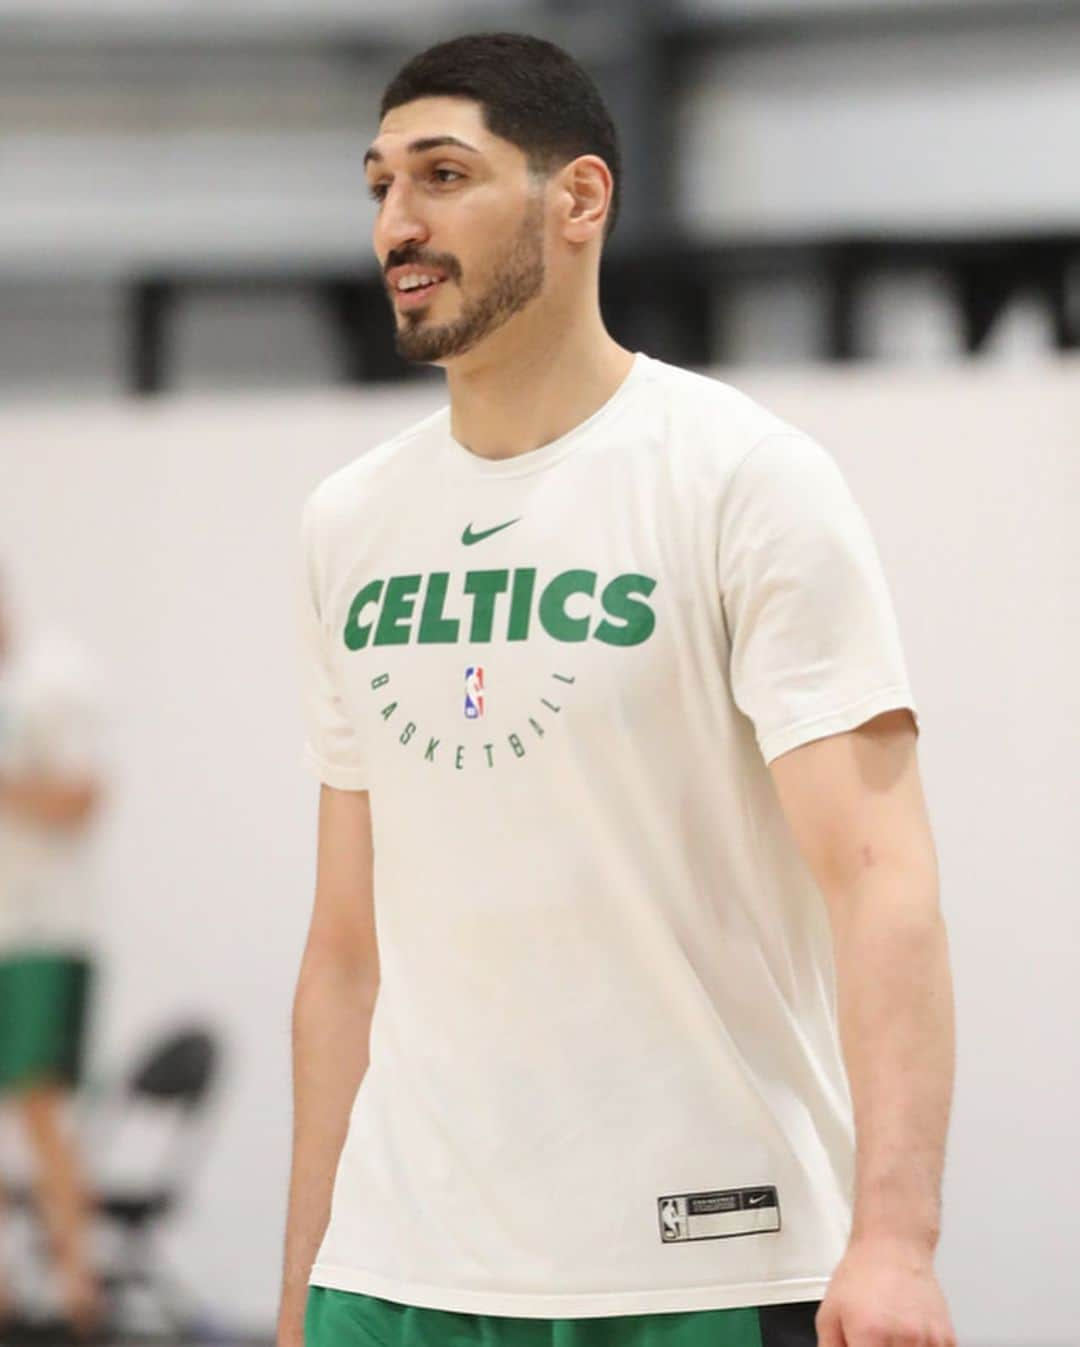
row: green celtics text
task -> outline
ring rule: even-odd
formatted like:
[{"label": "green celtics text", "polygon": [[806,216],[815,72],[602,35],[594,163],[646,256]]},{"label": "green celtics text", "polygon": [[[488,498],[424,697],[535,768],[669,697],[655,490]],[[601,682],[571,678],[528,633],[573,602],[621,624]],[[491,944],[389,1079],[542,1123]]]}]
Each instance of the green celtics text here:
[{"label": "green celtics text", "polygon": [[566,569],[538,587],[536,568],[470,570],[458,577],[447,571],[396,576],[368,581],[353,598],[343,632],[345,646],[354,652],[370,645],[486,643],[498,640],[525,641],[536,623],[549,636],[562,642],[580,642],[590,638],[615,646],[634,646],[648,639],[655,627],[655,611],[645,602],[657,584],[653,578],[637,573],[622,573],[602,585],[595,570]]}]

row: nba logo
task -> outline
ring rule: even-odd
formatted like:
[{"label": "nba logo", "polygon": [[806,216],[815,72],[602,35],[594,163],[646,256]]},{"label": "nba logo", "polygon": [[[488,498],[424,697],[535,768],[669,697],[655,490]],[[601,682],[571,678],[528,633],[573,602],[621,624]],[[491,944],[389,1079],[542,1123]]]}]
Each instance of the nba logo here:
[{"label": "nba logo", "polygon": [[661,1237],[664,1241],[679,1240],[687,1237],[684,1225],[684,1199],[665,1198],[660,1201]]},{"label": "nba logo", "polygon": [[465,692],[464,711],[466,718],[474,719],[484,716],[484,671],[483,666],[467,666],[465,673]]}]

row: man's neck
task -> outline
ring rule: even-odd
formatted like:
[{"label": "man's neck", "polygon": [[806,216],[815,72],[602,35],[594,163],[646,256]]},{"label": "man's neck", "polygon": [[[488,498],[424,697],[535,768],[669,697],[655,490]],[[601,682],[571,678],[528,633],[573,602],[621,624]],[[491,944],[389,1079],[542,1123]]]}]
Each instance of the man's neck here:
[{"label": "man's neck", "polygon": [[447,370],[451,405],[451,431],[453,438],[479,457],[501,460],[534,450],[561,437],[589,418],[614,395],[631,369],[635,355],[616,343],[598,321],[596,326],[569,336],[560,332],[545,344],[532,343],[515,350],[503,349],[486,361],[482,358],[468,368]]}]

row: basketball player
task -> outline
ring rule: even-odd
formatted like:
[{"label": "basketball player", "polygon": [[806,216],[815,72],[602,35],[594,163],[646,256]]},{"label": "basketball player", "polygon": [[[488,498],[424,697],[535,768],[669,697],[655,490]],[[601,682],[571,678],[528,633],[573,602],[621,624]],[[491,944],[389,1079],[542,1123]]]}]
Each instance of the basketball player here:
[{"label": "basketball player", "polygon": [[952,1072],[951,989],[934,854],[916,762],[917,716],[889,592],[866,520],[826,449],[731,386],[623,348],[605,330],[598,304],[599,258],[619,208],[620,166],[614,129],[594,85],[562,50],[530,37],[480,34],[441,44],[415,57],[388,86],[365,168],[377,211],[373,235],[403,357],[445,369],[450,404],[323,481],[304,510],[308,758],[321,784],[316,899],[294,1003],[295,1130],[279,1347],[408,1347],[420,1344],[731,1347],[953,1347],[953,1331],[933,1267]]},{"label": "basketball player", "polygon": [[[0,1106],[8,1105],[19,1120],[35,1164],[35,1194],[52,1255],[65,1318],[59,1330],[79,1339],[94,1337],[104,1324],[104,1295],[90,1259],[88,1195],[69,1114],[71,1092],[80,1081],[85,1049],[89,987],[93,971],[91,917],[88,909],[93,823],[102,796],[95,751],[99,704],[96,676],[86,656],[66,636],[39,634],[16,641],[0,594]],[[0,1325],[14,1321],[14,1308],[0,1266]],[[0,1175],[0,1216],[3,1204],[3,1183]]]}]

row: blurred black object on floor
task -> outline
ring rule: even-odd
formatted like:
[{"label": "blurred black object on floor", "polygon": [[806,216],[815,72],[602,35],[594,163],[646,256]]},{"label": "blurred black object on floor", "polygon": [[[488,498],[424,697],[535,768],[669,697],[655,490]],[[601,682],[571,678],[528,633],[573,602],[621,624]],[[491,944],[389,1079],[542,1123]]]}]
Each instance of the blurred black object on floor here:
[{"label": "blurred black object on floor", "polygon": [[[171,1339],[219,1340],[219,1336],[199,1337],[210,1321],[196,1296],[167,1268],[155,1241],[155,1231],[182,1207],[189,1194],[200,1157],[205,1153],[207,1109],[219,1073],[221,1050],[218,1033],[202,1025],[187,1025],[157,1037],[144,1051],[127,1077],[111,1090],[97,1091],[89,1103],[83,1102],[77,1124],[86,1138],[97,1222],[118,1234],[117,1254],[101,1273],[109,1307],[109,1331],[112,1336],[130,1329],[129,1299],[134,1292],[142,1292]],[[151,1117],[156,1135],[155,1160],[151,1171],[133,1179],[99,1177],[115,1151],[124,1147],[129,1126],[140,1112]],[[17,1324],[0,1333],[0,1347],[19,1341],[77,1341],[64,1335],[63,1325],[52,1320]],[[6,1190],[9,1203],[14,1209],[33,1212],[32,1189],[16,1185]]]}]

